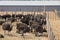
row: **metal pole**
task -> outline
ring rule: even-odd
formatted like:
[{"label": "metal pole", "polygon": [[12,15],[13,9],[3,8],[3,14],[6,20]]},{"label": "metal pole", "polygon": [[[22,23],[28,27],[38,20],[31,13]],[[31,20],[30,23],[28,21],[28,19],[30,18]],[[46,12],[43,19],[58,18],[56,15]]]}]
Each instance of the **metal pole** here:
[{"label": "metal pole", "polygon": [[49,25],[48,15],[46,15],[47,25],[48,31],[47,29],[48,35],[48,39],[51,40],[55,40],[54,37],[50,24]]},{"label": "metal pole", "polygon": [[34,12],[34,22],[35,20],[35,10]]},{"label": "metal pole", "polygon": [[45,19],[46,17],[46,9],[44,8],[46,8],[44,4],[43,14],[44,12]]},{"label": "metal pole", "polygon": [[[4,15],[7,15],[7,11],[6,9],[6,14]],[[7,22],[7,17],[6,20]]]},{"label": "metal pole", "polygon": [[44,7],[44,12],[46,16],[47,25],[46,25],[48,30],[47,31],[48,35],[48,39],[51,40],[55,40],[54,37],[53,33],[51,29],[51,27],[49,23],[48,15],[45,10],[45,4]]},{"label": "metal pole", "polygon": [[20,11],[22,12],[22,15],[24,15],[24,11]]},{"label": "metal pole", "polygon": [[15,10],[15,17],[16,19],[16,14],[17,10]]},{"label": "metal pole", "polygon": [[55,20],[58,20],[56,18],[57,12],[56,8],[55,10]]}]

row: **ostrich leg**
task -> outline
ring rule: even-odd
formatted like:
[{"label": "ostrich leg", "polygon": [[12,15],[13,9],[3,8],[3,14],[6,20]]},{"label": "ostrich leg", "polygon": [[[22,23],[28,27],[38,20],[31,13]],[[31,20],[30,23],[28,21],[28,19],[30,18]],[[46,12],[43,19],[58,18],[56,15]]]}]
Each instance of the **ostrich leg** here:
[{"label": "ostrich leg", "polygon": [[6,31],[4,29],[4,35],[6,35]]}]

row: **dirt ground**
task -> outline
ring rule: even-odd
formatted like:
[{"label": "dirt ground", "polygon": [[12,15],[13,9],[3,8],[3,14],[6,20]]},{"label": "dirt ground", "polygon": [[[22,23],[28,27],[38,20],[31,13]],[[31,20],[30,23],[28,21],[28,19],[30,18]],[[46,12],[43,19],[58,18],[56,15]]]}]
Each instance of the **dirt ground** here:
[{"label": "dirt ground", "polygon": [[60,20],[55,20],[57,21],[50,21],[51,27],[56,40],[60,40]]}]

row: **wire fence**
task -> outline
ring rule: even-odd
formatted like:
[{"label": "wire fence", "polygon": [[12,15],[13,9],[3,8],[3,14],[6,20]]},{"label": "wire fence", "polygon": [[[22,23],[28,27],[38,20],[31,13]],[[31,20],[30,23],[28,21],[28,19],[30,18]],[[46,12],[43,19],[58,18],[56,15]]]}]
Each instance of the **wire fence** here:
[{"label": "wire fence", "polygon": [[46,14],[47,26],[48,31],[47,29],[48,35],[48,39],[51,40],[55,40],[54,37],[53,33],[51,29],[50,22],[49,24],[48,14]]},{"label": "wire fence", "polygon": [[[53,33],[52,33],[54,36],[55,40],[60,40],[60,30],[59,32],[60,26],[59,28],[60,24],[60,11],[54,10],[56,11],[48,12],[48,18],[47,22],[49,19],[49,23],[51,23],[47,25],[50,25],[51,28],[49,29],[52,30]],[[54,38],[52,36],[51,36],[51,38]],[[50,33],[51,33],[52,32],[50,32]],[[52,39],[51,39],[51,40],[52,40]]]}]

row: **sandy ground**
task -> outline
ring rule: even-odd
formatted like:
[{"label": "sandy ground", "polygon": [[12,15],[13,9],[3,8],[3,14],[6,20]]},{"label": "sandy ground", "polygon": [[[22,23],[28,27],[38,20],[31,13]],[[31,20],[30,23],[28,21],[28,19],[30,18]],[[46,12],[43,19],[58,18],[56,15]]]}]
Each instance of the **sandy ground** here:
[{"label": "sandy ground", "polygon": [[55,20],[57,21],[50,21],[50,24],[54,35],[56,40],[60,40],[60,20]]}]

